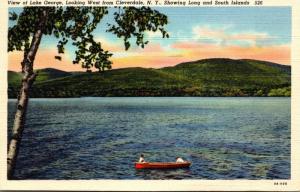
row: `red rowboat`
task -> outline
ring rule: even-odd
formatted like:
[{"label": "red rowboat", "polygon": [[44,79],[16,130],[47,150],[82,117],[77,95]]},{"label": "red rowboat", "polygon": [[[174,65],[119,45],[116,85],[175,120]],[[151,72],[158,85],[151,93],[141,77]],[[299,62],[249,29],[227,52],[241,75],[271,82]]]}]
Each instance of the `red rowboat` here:
[{"label": "red rowboat", "polygon": [[191,162],[187,162],[189,161],[185,162],[141,162],[143,163],[137,162],[135,164],[135,168],[138,169],[165,169],[182,168],[186,168],[190,166],[191,164]]}]

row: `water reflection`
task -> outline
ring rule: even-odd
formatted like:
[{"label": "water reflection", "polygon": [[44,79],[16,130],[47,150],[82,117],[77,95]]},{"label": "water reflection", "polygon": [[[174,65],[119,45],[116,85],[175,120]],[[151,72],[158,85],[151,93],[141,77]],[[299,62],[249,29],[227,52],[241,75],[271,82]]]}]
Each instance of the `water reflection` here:
[{"label": "water reflection", "polygon": [[153,180],[158,179],[164,180],[162,179],[175,179],[192,178],[192,173],[190,169],[191,168],[181,168],[177,169],[137,169],[135,170],[135,174],[137,178],[145,179],[149,179]]}]

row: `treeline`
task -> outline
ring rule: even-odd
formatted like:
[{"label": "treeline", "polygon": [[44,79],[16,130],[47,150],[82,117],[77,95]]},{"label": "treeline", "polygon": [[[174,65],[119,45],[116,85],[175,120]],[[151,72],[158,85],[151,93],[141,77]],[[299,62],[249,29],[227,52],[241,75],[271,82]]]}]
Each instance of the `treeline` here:
[{"label": "treeline", "polygon": [[[58,98],[81,97],[87,96],[98,97],[133,97],[137,96],[152,97],[165,97],[188,96],[217,97],[245,97],[250,96],[267,97],[265,96],[278,97],[276,96],[284,97],[291,96],[291,87],[273,88],[222,88],[218,87],[212,88],[190,87],[185,87],[155,88],[126,88],[90,89],[69,89],[61,87],[62,88],[53,87],[33,88],[29,95],[33,98]],[[8,93],[9,98],[16,98],[18,94],[18,88],[14,87],[10,87]]]}]

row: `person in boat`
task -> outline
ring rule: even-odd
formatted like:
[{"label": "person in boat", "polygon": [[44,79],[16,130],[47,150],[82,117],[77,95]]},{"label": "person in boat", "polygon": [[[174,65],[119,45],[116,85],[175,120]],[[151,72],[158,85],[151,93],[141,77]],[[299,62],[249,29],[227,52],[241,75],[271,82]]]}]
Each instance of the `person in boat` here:
[{"label": "person in boat", "polygon": [[145,162],[144,156],[145,155],[141,154],[139,160],[139,162]]},{"label": "person in boat", "polygon": [[181,163],[186,162],[180,157],[176,157],[176,161],[177,163]]}]

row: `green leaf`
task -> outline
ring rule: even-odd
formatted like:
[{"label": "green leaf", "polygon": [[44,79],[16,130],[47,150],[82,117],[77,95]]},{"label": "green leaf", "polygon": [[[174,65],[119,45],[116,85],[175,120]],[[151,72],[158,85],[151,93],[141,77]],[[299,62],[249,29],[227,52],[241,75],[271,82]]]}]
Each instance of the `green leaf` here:
[{"label": "green leaf", "polygon": [[18,19],[18,15],[14,12],[10,12],[9,15],[10,13],[9,20],[17,20]]},{"label": "green leaf", "polygon": [[55,60],[56,59],[60,61],[62,60],[61,56],[55,56]]},{"label": "green leaf", "polygon": [[125,43],[124,41],[125,49],[126,50],[128,50],[130,46],[130,44],[127,40]]}]

